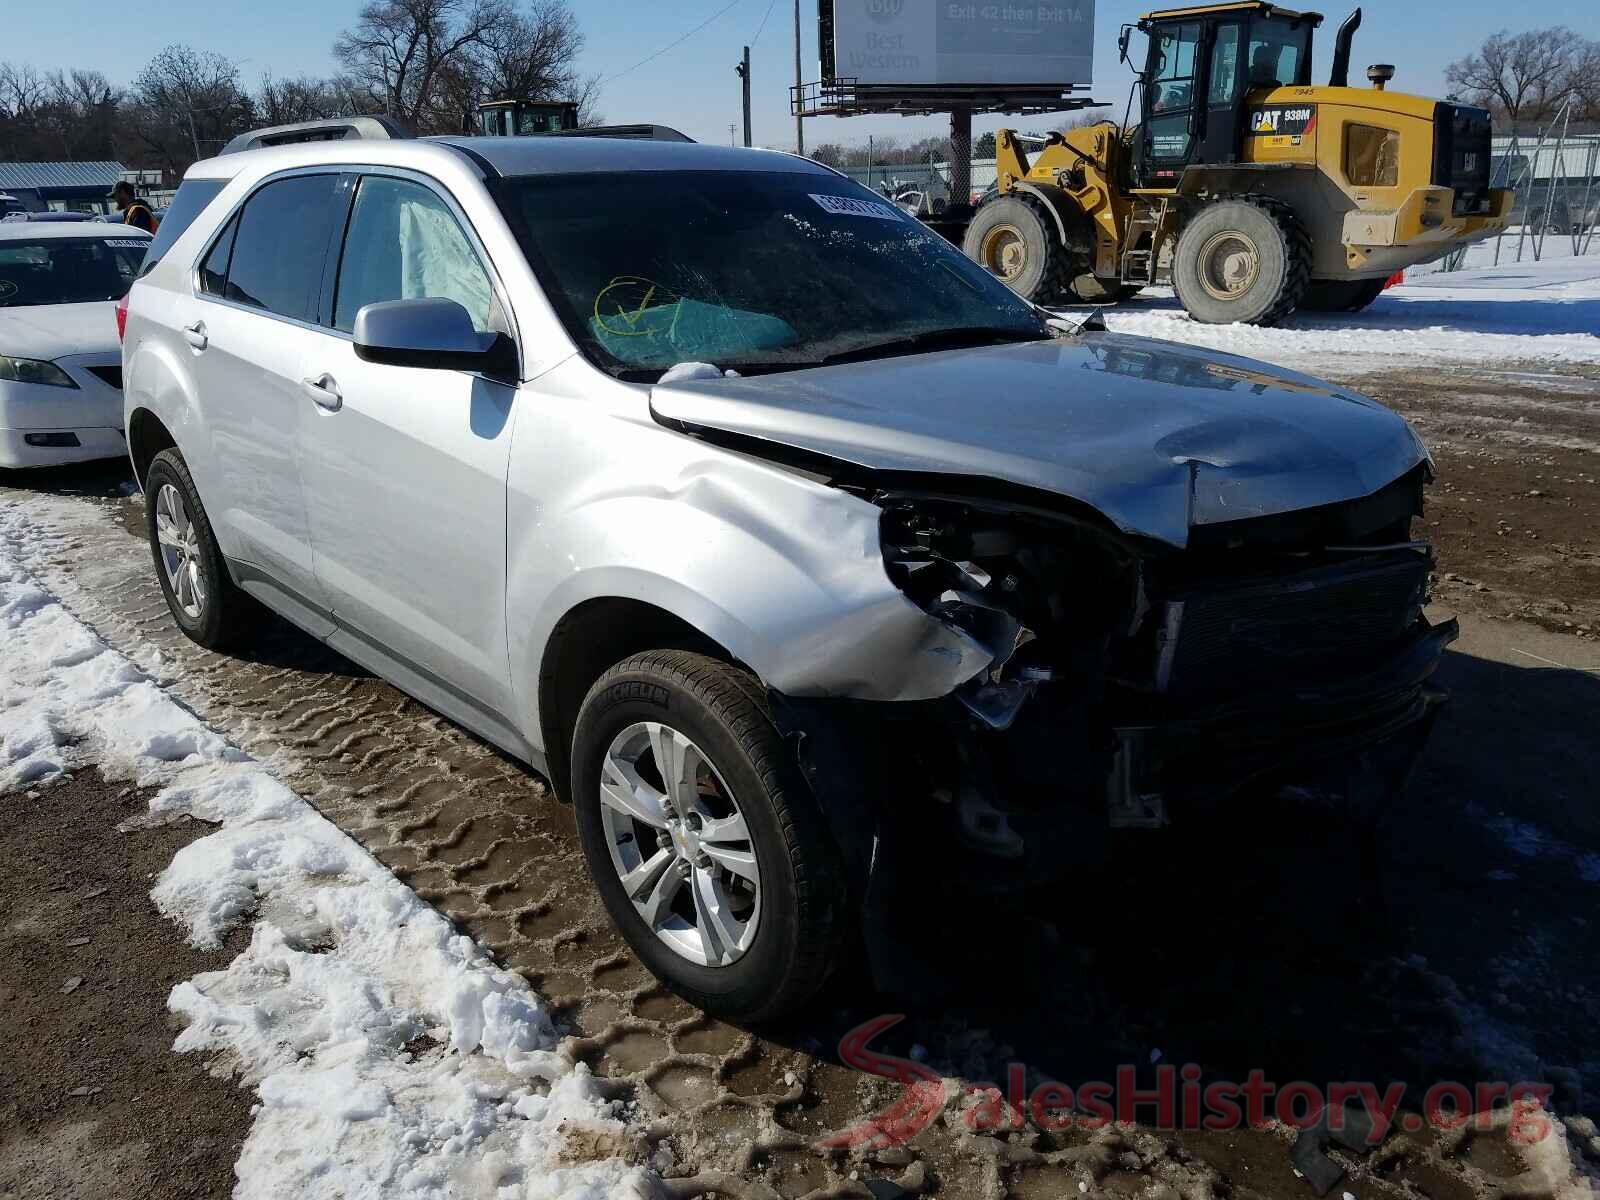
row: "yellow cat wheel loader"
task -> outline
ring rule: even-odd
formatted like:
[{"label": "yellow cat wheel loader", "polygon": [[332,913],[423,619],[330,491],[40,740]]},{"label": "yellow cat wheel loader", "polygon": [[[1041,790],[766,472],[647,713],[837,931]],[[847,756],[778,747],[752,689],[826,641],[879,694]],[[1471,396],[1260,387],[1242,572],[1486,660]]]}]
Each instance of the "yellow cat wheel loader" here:
[{"label": "yellow cat wheel loader", "polygon": [[[1026,297],[1039,303],[1120,300],[1151,284],[1170,282],[1187,311],[1200,322],[1274,324],[1298,309],[1355,312],[1375,300],[1390,275],[1505,229],[1512,193],[1490,188],[1491,120],[1486,110],[1386,90],[1393,66],[1368,67],[1369,88],[1348,87],[1351,45],[1362,15],[1357,8],[1339,29],[1329,85],[1311,83],[1313,36],[1323,17],[1254,0],[1149,12],[1136,25],[1148,38],[1148,56],[1133,88],[1140,97],[1138,124],[1106,122],[1057,134],[1030,156],[1010,129],[997,133],[997,186],[968,222],[960,241],[966,253]],[[1132,24],[1121,35],[1122,61],[1128,62]]]}]

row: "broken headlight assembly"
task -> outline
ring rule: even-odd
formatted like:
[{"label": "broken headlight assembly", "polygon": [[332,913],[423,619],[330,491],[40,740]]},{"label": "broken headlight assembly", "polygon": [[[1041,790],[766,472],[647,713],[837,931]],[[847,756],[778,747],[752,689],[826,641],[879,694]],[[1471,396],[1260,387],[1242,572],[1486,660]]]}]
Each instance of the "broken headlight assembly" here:
[{"label": "broken headlight assembly", "polygon": [[884,496],[881,537],[889,579],[929,615],[966,634],[992,657],[991,665],[954,694],[973,716],[992,729],[1009,729],[1026,700],[1042,685],[1063,682],[1098,689],[1110,640],[1138,623],[1141,605],[1137,563],[1100,531],[1074,521],[978,500]]}]

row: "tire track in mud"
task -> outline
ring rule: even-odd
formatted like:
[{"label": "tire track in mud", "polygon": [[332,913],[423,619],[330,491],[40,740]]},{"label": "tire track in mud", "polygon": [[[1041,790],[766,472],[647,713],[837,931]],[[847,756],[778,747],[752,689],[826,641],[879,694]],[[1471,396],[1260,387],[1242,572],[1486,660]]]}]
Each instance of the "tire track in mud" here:
[{"label": "tire track in mud", "polygon": [[[899,1087],[825,1061],[815,1040],[796,1048],[708,1018],[660,987],[615,934],[586,876],[570,812],[528,771],[300,632],[272,619],[245,659],[212,654],[186,641],[169,617],[142,535],[142,502],[29,497],[40,534],[17,548],[27,568],[102,638],[161,680],[170,692],[281,777],[462,929],[527,978],[571,1033],[571,1047],[619,1097],[634,1103],[648,1152],[671,1196],[822,1197],[925,1193],[964,1198],[1132,1195],[1203,1200],[1208,1197],[1292,1195],[1305,1187],[1291,1172],[1283,1133],[1243,1130],[1218,1139],[1113,1128],[1096,1132],[975,1134],[961,1121],[957,1081],[944,1083],[952,1103],[907,1145],[878,1150],[817,1151],[814,1142],[885,1108],[902,1096]],[[1358,1167],[1361,1195],[1488,1196],[1494,1179],[1468,1169],[1466,1149],[1419,1141],[1388,1155],[1385,1171]],[[891,1180],[905,1192],[868,1191]]]}]

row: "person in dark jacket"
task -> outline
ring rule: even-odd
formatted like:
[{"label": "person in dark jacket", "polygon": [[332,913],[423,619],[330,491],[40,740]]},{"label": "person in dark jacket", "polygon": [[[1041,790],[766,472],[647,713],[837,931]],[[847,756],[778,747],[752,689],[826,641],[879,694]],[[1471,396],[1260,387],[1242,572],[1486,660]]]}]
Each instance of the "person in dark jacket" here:
[{"label": "person in dark jacket", "polygon": [[118,181],[109,197],[123,215],[123,223],[154,233],[154,222],[150,206],[144,201],[138,198],[132,185],[126,181]]}]

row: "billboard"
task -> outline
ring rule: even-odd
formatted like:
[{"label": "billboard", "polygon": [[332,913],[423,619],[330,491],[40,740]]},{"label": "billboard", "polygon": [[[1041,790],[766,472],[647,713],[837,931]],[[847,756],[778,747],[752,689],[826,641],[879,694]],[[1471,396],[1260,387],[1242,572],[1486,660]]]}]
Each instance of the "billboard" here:
[{"label": "billboard", "polygon": [[1096,0],[824,0],[832,9],[832,63],[832,79],[855,79],[860,86],[914,86],[1071,85],[1091,82]]}]

